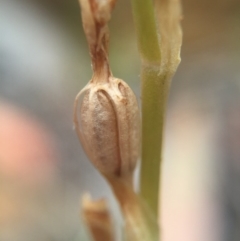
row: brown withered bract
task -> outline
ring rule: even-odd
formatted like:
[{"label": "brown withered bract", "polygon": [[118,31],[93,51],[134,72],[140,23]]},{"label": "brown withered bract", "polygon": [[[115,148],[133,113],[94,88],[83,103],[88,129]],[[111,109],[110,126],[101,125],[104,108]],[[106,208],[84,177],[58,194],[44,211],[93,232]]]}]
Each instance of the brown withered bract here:
[{"label": "brown withered bract", "polygon": [[114,3],[112,0],[104,0],[100,1],[92,0],[80,0],[82,12],[83,26],[88,42],[92,61],[93,77],[83,90],[76,96],[74,115],[74,121],[77,133],[85,151],[89,158],[99,171],[108,178],[131,176],[135,167],[139,155],[140,139],[140,115],[136,98],[130,87],[122,80],[112,76],[108,61],[108,41],[109,37],[107,23],[109,21]]},{"label": "brown withered bract", "polygon": [[105,199],[102,199],[94,201],[91,198],[88,194],[85,194],[82,199],[82,216],[93,237],[94,241],[114,241],[115,239],[113,222]]}]

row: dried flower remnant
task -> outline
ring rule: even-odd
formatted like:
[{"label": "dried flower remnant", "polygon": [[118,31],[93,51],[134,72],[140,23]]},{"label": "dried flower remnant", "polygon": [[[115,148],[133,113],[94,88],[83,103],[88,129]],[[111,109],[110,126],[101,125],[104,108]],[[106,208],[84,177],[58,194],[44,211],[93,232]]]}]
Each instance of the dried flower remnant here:
[{"label": "dried flower remnant", "polygon": [[85,222],[92,236],[95,241],[114,241],[115,239],[114,234],[114,230],[111,217],[109,211],[106,201],[102,199],[96,201],[92,201],[90,196],[86,193],[84,197],[83,195],[82,204],[82,215]]},{"label": "dried flower remnant", "polygon": [[92,61],[93,77],[84,89],[80,91],[75,100],[74,121],[77,133],[85,151],[92,162],[100,172],[108,178],[131,177],[139,155],[140,137],[140,116],[136,98],[134,94],[130,88],[123,80],[113,77],[109,66],[108,57],[108,46],[109,36],[107,24],[110,18],[112,9],[115,1],[109,0],[100,1],[92,0],[80,0],[82,12],[83,25],[89,46]]}]

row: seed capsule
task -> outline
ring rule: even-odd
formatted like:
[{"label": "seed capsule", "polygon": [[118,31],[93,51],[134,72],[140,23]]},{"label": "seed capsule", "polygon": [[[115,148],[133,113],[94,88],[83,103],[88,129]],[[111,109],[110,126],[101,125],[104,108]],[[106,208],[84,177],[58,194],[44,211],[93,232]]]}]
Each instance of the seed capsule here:
[{"label": "seed capsule", "polygon": [[89,158],[99,171],[109,178],[114,177],[131,176],[137,161],[139,153],[140,137],[140,117],[136,97],[128,85],[122,80],[113,77],[109,66],[108,57],[108,49],[109,35],[107,23],[110,19],[115,0],[106,0],[102,1],[92,0],[80,0],[82,12],[83,27],[87,38],[92,62],[93,74],[92,79],[82,91],[78,95],[75,100],[74,121],[77,133],[85,151]]},{"label": "seed capsule", "polygon": [[75,103],[75,123],[78,134],[85,151],[90,159],[100,172],[109,177],[114,176],[122,176],[132,174],[139,155],[140,135],[140,115],[135,95],[127,84],[122,80],[112,77],[111,76],[109,82],[103,83],[95,83],[91,81],[79,94]]}]

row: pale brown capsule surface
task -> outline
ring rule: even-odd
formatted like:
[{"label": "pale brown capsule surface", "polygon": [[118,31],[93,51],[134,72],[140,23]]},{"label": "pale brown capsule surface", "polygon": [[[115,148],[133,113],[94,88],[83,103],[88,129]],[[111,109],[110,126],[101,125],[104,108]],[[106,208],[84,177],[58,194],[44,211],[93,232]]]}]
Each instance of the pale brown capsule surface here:
[{"label": "pale brown capsule surface", "polygon": [[140,115],[135,95],[127,84],[122,80],[110,76],[110,81],[103,83],[94,83],[92,80],[79,94],[75,103],[75,124],[79,138],[83,146],[86,153],[92,162],[102,174],[108,177],[117,177],[131,175],[135,167],[139,155],[140,139]]}]

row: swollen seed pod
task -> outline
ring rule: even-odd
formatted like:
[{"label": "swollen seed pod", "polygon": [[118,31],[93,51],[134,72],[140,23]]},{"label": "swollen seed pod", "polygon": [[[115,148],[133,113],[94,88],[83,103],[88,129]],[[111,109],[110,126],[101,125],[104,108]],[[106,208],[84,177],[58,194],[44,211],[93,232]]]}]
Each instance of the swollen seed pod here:
[{"label": "swollen seed pod", "polygon": [[89,47],[93,71],[93,75],[92,79],[82,91],[77,95],[75,102],[74,121],[77,133],[85,151],[89,158],[99,171],[108,178],[128,176],[131,177],[139,155],[140,135],[140,117],[136,97],[128,85],[122,80],[113,77],[109,66],[108,57],[108,49],[109,35],[107,23],[110,19],[115,0],[106,0],[102,1],[94,0],[79,0],[81,5],[83,26],[87,39]]},{"label": "swollen seed pod", "polygon": [[140,115],[135,95],[127,84],[122,80],[113,77],[109,77],[109,81],[97,83],[92,81],[80,92],[76,99],[75,106],[75,124],[79,138],[85,151],[89,158],[99,171],[107,177],[119,177],[131,175],[135,167],[139,155],[140,137]]}]

